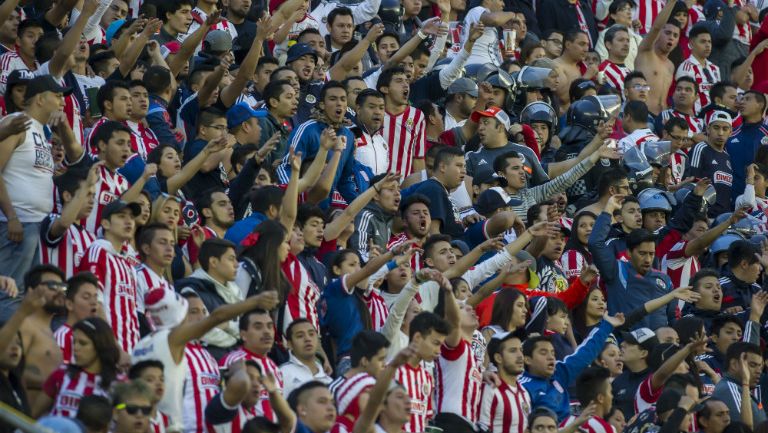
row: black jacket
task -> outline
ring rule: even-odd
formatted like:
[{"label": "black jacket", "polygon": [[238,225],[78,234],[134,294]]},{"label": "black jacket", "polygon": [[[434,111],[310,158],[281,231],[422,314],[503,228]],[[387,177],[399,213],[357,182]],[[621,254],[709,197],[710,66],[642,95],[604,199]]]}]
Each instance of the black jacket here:
[{"label": "black jacket", "polygon": [[[575,3],[571,4],[568,0],[540,0],[536,10],[538,22],[538,26],[542,35],[547,33],[550,30],[558,30],[565,33],[576,30],[580,30]],[[584,15],[589,31],[590,37],[593,45],[597,42],[598,38],[597,26],[595,18],[590,5],[586,0],[578,0],[582,14]],[[531,25],[529,20],[528,24],[530,32]]]}]

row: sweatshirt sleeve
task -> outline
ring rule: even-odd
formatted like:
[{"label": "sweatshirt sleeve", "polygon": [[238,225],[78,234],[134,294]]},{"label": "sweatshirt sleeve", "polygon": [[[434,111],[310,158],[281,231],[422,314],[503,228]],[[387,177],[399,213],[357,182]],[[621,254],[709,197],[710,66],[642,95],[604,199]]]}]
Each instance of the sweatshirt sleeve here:
[{"label": "sweatshirt sleeve", "polygon": [[603,211],[598,217],[594,225],[593,230],[588,239],[588,250],[592,253],[594,263],[598,269],[603,280],[608,283],[616,280],[618,268],[616,263],[616,259],[611,248],[605,248],[606,241],[610,230],[611,215]]},{"label": "sweatshirt sleeve", "polygon": [[566,386],[570,386],[583,369],[590,365],[596,359],[603,347],[609,335],[614,327],[604,319],[600,323],[580,345],[576,349],[572,354],[565,357],[563,361],[557,363],[555,371],[555,378],[562,384]]},{"label": "sweatshirt sleeve", "polygon": [[415,285],[409,282],[401,291],[392,306],[381,330],[380,331],[390,342],[394,340],[396,333],[400,330],[406,312],[411,301],[419,290],[419,285]]},{"label": "sweatshirt sleeve", "polygon": [[512,260],[512,259],[506,249],[505,249],[467,271],[463,276],[470,286],[470,290],[472,290],[489,277],[496,273],[504,266]]}]

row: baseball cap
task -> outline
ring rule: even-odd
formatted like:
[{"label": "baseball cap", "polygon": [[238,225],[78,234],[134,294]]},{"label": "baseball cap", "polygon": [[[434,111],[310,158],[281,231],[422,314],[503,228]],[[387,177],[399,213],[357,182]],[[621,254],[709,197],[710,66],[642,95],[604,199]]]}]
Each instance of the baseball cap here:
[{"label": "baseball cap", "polygon": [[312,55],[315,59],[316,62],[318,58],[316,51],[309,45],[305,43],[297,43],[290,47],[287,53],[287,58],[285,63],[288,64],[300,58],[305,55]]},{"label": "baseball cap", "polygon": [[720,110],[715,110],[710,113],[707,117],[707,126],[717,121],[721,121],[726,123],[731,127],[733,121],[732,116],[728,113],[724,111]]},{"label": "baseball cap", "polygon": [[488,343],[487,348],[487,354],[491,359],[495,353],[497,353],[501,345],[506,341],[512,338],[517,338],[524,342],[526,336],[524,330],[520,329],[522,330],[518,330],[503,332],[498,332],[493,335]]},{"label": "baseball cap", "polygon": [[205,51],[210,52],[224,52],[232,49],[232,37],[227,31],[221,30],[213,30],[208,32],[204,40]]},{"label": "baseball cap", "polygon": [[27,84],[34,78],[34,74],[28,70],[22,69],[18,69],[12,71],[9,75],[7,81],[7,88],[20,84]]},{"label": "baseball cap", "polygon": [[120,212],[127,208],[130,209],[134,217],[135,217],[141,214],[141,207],[138,203],[130,202],[130,203],[120,199],[118,199],[110,203],[105,206],[102,212],[102,219],[109,219],[112,215]]},{"label": "baseball cap", "polygon": [[482,215],[488,217],[495,211],[500,208],[510,206],[510,201],[508,196],[504,190],[500,187],[493,187],[484,191],[480,194],[474,207],[477,212]]},{"label": "baseball cap", "polygon": [[[679,391],[672,389],[665,389],[659,397],[656,403],[656,413],[661,414],[668,411],[673,410],[678,407],[682,395]],[[699,412],[704,406],[703,402],[694,405],[690,412],[692,413]]]},{"label": "baseball cap", "polygon": [[72,87],[65,87],[56,82],[56,80],[50,75],[42,75],[33,78],[28,81],[25,93],[25,99],[29,99],[41,93],[50,91],[56,93],[61,93],[68,97],[72,92]]},{"label": "baseball cap", "polygon": [[650,328],[643,327],[630,332],[622,332],[622,336],[623,340],[630,344],[638,345],[649,351],[659,342],[654,332]]},{"label": "baseball cap", "polygon": [[466,77],[462,77],[450,84],[447,90],[447,94],[450,95],[458,94],[462,93],[466,93],[473,97],[478,97],[478,87],[476,83],[472,80]]},{"label": "baseball cap", "polygon": [[503,177],[492,171],[482,171],[476,175],[473,179],[473,185],[478,186],[485,184],[498,184],[504,186],[505,180]]},{"label": "baseball cap", "polygon": [[459,239],[455,239],[450,242],[451,246],[460,250],[463,255],[465,255],[469,254],[470,250],[469,246],[468,245],[465,241]]},{"label": "baseball cap", "polygon": [[263,118],[267,117],[267,110],[254,110],[246,102],[241,102],[232,106],[227,112],[226,116],[228,129],[232,129],[240,125],[244,122],[251,118]]},{"label": "baseball cap", "polygon": [[506,112],[500,108],[494,106],[489,108],[484,111],[475,111],[472,115],[472,120],[475,122],[479,122],[480,117],[491,117],[495,118],[501,122],[504,126],[506,131],[510,128],[511,122],[509,117]]}]

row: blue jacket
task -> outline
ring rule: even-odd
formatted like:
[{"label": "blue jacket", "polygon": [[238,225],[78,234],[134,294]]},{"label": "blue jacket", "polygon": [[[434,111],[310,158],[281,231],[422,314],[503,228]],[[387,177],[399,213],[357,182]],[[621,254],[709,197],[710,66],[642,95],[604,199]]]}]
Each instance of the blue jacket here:
[{"label": "blue jacket", "polygon": [[570,398],[568,390],[582,370],[588,366],[596,359],[613,329],[611,324],[603,320],[577,348],[574,353],[557,362],[553,376],[548,378],[534,376],[526,371],[519,380],[520,384],[524,386],[531,396],[532,409],[543,405],[558,414],[558,422],[562,421],[570,415]]},{"label": "blue jacket", "polygon": [[730,157],[731,165],[733,172],[732,197],[733,203],[737,197],[744,192],[746,167],[753,163],[758,148],[762,145],[768,144],[768,125],[762,122],[757,123],[744,123],[739,127],[735,129],[726,144],[726,149]]},{"label": "blue jacket", "polygon": [[[664,295],[671,290],[672,284],[668,275],[652,269],[644,275],[640,275],[630,262],[626,262],[616,259],[614,251],[610,248],[605,248],[606,240],[611,228],[611,216],[603,211],[598,217],[588,240],[588,248],[604,282],[607,292],[607,306],[610,314],[615,314],[621,312],[627,314],[650,300]],[[663,310],[658,310],[644,318],[636,327],[648,327],[654,330],[668,324],[667,313]],[[671,302],[670,309],[675,305]]]},{"label": "blue jacket", "polygon": [[167,143],[172,145],[179,151],[183,150],[184,143],[180,134],[176,134],[173,130],[173,123],[167,107],[169,105],[163,99],[155,95],[150,95],[148,111],[146,118],[150,128],[154,132],[158,139],[159,143]]},{"label": "blue jacket", "polygon": [[226,231],[224,239],[232,242],[239,247],[241,241],[249,234],[252,233],[255,228],[267,219],[265,215],[259,212],[253,212],[251,215],[238,221]]},{"label": "blue jacket", "polygon": [[[338,168],[333,181],[331,191],[337,190],[349,204],[357,197],[355,178],[356,174],[354,161],[355,140],[354,136],[348,128],[342,127],[335,131],[338,136],[345,135],[347,144],[341,156]],[[294,129],[289,137],[289,145],[296,153],[301,152],[303,159],[315,157],[320,147],[320,139],[322,132],[328,125],[313,119],[300,125]],[[291,167],[288,154],[286,154],[277,170],[277,173],[280,183],[287,184],[291,175]],[[330,151],[326,160],[330,160],[334,151]]]}]

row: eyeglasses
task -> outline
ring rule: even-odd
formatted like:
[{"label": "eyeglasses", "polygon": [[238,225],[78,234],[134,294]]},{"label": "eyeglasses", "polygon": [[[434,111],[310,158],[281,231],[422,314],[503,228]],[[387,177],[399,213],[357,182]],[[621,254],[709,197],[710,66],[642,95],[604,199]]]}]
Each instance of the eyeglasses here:
[{"label": "eyeglasses", "polygon": [[637,84],[636,84],[631,87],[635,90],[642,91],[650,91],[651,87],[649,85]]},{"label": "eyeglasses", "polygon": [[680,141],[684,140],[688,138],[688,136],[679,136],[671,135],[670,133],[669,137],[674,140],[676,141]]},{"label": "eyeglasses", "polygon": [[128,405],[122,403],[115,406],[116,409],[120,410],[124,410],[130,415],[136,415],[140,412],[145,416],[149,416],[152,410],[152,406],[148,406]]},{"label": "eyeglasses", "polygon": [[546,41],[553,43],[553,44],[562,46],[563,45],[563,41],[559,39],[551,38],[550,39],[546,39]]},{"label": "eyeglasses", "polygon": [[225,131],[227,130],[227,126],[225,125],[206,125],[206,127],[215,129],[219,131]]},{"label": "eyeglasses", "polygon": [[63,282],[55,281],[43,281],[39,283],[39,285],[46,286],[46,288],[50,290],[66,292],[68,288],[68,287],[67,283]]}]

